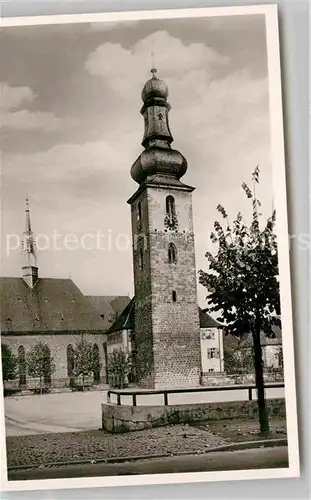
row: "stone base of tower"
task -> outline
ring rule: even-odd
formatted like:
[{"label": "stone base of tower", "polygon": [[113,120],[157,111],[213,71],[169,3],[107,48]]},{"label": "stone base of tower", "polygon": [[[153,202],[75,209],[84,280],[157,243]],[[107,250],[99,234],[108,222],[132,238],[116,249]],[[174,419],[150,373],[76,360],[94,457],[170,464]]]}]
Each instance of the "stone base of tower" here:
[{"label": "stone base of tower", "polygon": [[145,377],[137,383],[138,388],[151,389],[158,389],[185,388],[183,389],[199,387],[201,383],[200,369],[193,369],[188,372],[184,370],[179,372],[177,371],[171,371],[167,370],[157,374],[151,374]]}]

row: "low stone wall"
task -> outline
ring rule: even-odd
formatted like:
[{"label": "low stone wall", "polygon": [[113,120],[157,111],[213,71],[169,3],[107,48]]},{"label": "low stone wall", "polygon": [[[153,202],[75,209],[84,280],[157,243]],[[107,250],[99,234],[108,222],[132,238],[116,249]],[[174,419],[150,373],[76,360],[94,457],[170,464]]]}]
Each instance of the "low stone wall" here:
[{"label": "low stone wall", "polygon": [[[258,412],[257,401],[241,401],[217,403],[194,404],[170,406],[120,406],[112,404],[102,404],[102,428],[107,431],[114,433],[119,433],[164,426],[174,424],[194,422],[202,420],[214,420],[242,418],[249,419],[258,417]],[[267,400],[267,407],[270,415],[285,417],[285,399]]]}]

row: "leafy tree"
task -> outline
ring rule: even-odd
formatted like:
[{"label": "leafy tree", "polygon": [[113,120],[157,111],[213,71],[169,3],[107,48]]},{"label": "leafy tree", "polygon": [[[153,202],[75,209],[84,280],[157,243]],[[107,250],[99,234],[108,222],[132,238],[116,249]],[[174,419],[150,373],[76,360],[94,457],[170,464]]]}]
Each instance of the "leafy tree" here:
[{"label": "leafy tree", "polygon": [[257,166],[252,175],[253,185],[252,191],[244,181],[242,187],[246,196],[252,204],[252,219],[248,226],[239,212],[235,220],[230,224],[226,211],[222,206],[218,205],[217,209],[225,220],[223,226],[217,220],[214,224],[215,231],[211,233],[211,241],[219,246],[216,254],[206,253],[209,263],[209,272],[199,270],[199,282],[207,288],[208,293],[207,298],[211,311],[216,311],[220,313],[218,320],[225,323],[225,333],[230,333],[239,338],[251,333],[253,341],[255,374],[258,402],[260,430],[263,434],[269,432],[269,425],[265,399],[262,353],[260,333],[264,332],[267,336],[274,337],[273,326],[280,325],[280,303],[278,271],[277,241],[274,232],[276,216],[275,210],[266,221],[259,211],[261,204],[256,195],[256,186],[259,182],[259,167]]},{"label": "leafy tree", "polygon": [[242,374],[247,374],[252,372],[254,364],[253,357],[253,352],[252,346],[244,346],[239,343],[235,344],[236,345],[225,346],[224,351],[224,360],[225,370],[229,375]]},{"label": "leafy tree", "polygon": [[7,381],[16,379],[17,378],[17,374],[18,360],[17,356],[13,354],[10,348],[5,344],[1,344],[2,371],[3,379],[3,381]]},{"label": "leafy tree", "polygon": [[40,379],[40,394],[44,393],[43,392],[43,384],[49,384],[51,380],[51,376],[55,371],[55,365],[51,356],[50,351],[48,346],[40,341],[38,341],[27,354],[26,363],[28,376]]},{"label": "leafy tree", "polygon": [[131,358],[120,348],[115,350],[108,356],[108,371],[109,377],[111,381],[112,386],[118,388],[123,388],[125,385],[128,377],[131,371],[132,365]]},{"label": "leafy tree", "polygon": [[85,377],[96,371],[100,370],[100,366],[98,357],[94,355],[94,351],[92,343],[86,341],[83,339],[74,347],[74,362],[73,375],[76,377],[82,376],[82,389],[84,392],[85,386]]}]

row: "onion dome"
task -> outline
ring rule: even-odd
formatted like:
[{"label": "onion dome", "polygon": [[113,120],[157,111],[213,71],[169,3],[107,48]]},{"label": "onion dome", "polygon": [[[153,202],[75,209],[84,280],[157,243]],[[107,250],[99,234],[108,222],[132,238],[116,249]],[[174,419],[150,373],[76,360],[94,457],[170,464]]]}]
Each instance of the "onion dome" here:
[{"label": "onion dome", "polygon": [[158,175],[162,177],[170,177],[179,180],[185,173],[187,169],[187,162],[183,155],[179,151],[169,148],[170,149],[160,148],[149,148],[142,152],[142,153],[131,167],[131,176],[137,183],[141,184],[146,178],[154,175]]},{"label": "onion dome", "polygon": [[168,89],[165,83],[156,77],[156,69],[152,69],[152,78],[149,79],[144,86],[141,94],[143,102],[141,113],[144,118],[144,134],[142,142],[144,150],[132,166],[131,171],[131,176],[137,183],[141,184],[152,177],[154,183],[156,178],[158,182],[176,182],[184,175],[187,169],[187,161],[179,151],[171,148],[173,138],[169,127],[168,114],[171,108],[167,101],[168,93]]},{"label": "onion dome", "polygon": [[151,71],[153,77],[149,79],[144,86],[141,95],[143,102],[145,102],[151,98],[156,98],[167,99],[168,95],[168,89],[166,84],[161,79],[157,78],[156,73],[157,71],[154,67]]}]

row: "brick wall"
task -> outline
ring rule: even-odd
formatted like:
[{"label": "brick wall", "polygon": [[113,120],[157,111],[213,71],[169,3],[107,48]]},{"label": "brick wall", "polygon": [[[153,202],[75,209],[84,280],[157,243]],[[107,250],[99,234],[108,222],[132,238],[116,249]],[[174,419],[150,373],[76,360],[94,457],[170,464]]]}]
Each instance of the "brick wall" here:
[{"label": "brick wall", "polygon": [[[132,206],[133,259],[134,275],[135,301],[135,342],[137,374],[140,387],[154,387],[154,367],[153,344],[152,313],[151,273],[150,260],[149,224],[148,221],[148,201],[146,189]],[[141,219],[138,218],[138,203],[141,203]],[[143,269],[140,264],[141,252],[143,259]]]},{"label": "brick wall", "polygon": [[[191,192],[148,187],[132,205],[132,223],[134,247],[133,253],[134,263],[135,297],[135,319],[136,347],[142,363],[147,367],[146,376],[140,381],[140,386],[160,388],[169,386],[186,387],[199,385],[201,366],[199,319],[197,299],[195,257],[192,218]],[[178,220],[178,230],[171,231],[164,226],[165,202],[167,195],[172,195],[175,200],[176,213]],[[177,250],[177,262],[170,265],[168,257],[168,244],[173,242]],[[134,243],[139,241],[138,234],[143,234],[144,250],[144,267],[140,270],[140,246]],[[138,203],[141,204],[142,221],[138,221]],[[173,300],[173,290],[176,294],[176,301]]]}]

